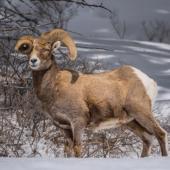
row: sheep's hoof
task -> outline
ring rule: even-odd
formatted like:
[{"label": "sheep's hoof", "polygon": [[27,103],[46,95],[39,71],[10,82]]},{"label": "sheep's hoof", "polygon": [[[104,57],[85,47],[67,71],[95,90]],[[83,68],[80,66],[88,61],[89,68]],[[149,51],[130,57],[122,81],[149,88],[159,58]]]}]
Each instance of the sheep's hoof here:
[{"label": "sheep's hoof", "polygon": [[81,146],[79,145],[80,146],[77,145],[75,146],[74,147],[74,151],[75,157],[81,157]]}]

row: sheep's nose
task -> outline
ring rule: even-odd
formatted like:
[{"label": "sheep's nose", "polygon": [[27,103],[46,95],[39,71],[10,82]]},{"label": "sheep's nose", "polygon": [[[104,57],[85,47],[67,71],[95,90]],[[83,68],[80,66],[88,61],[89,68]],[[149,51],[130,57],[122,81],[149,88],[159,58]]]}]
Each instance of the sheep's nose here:
[{"label": "sheep's nose", "polygon": [[37,61],[38,60],[34,58],[30,60],[32,64],[35,64]]}]

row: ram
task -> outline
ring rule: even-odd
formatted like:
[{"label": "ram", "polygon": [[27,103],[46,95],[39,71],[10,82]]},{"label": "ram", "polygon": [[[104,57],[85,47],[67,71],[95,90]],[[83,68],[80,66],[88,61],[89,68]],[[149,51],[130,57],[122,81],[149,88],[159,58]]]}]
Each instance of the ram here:
[{"label": "ram", "polygon": [[59,68],[55,61],[52,51],[58,49],[62,43],[67,47],[69,52],[68,55],[71,60],[76,59],[77,53],[76,45],[68,33],[61,29],[54,29],[41,35],[40,37],[26,36],[21,37],[17,42],[15,47],[16,51],[27,55],[29,59],[29,65],[32,70],[33,84],[35,92],[39,100],[41,101],[43,109],[47,112],[54,124],[64,130],[67,140],[65,147],[66,156],[71,156],[73,152],[76,157],[81,156],[81,135],[84,129],[88,127],[95,131],[105,129],[118,127],[124,125],[142,139],[143,143],[143,150],[141,156],[144,157],[150,154],[153,136],[155,136],[159,143],[163,157],[168,155],[167,142],[167,135],[166,131],[162,129],[155,119],[152,110],[152,106],[157,93],[157,85],[155,81],[139,70],[131,66],[126,65],[107,72],[94,74],[83,74],[73,71]]}]

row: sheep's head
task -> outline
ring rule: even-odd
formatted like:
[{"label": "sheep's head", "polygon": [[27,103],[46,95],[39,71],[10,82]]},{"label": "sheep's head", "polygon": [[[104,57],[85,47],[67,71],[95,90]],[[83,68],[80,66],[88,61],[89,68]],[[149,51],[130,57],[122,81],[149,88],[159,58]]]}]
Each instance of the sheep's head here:
[{"label": "sheep's head", "polygon": [[68,56],[69,56],[71,60],[74,60],[76,58],[77,54],[77,50],[74,42],[68,33],[61,29],[54,29],[54,30],[44,33],[39,37],[25,36],[21,37],[17,42],[15,48],[15,50],[23,54],[26,54],[29,58],[29,65],[32,70],[45,70],[49,68],[51,66],[53,58],[52,56],[53,50],[55,50],[59,48],[62,42],[66,47],[67,47],[69,52]]}]

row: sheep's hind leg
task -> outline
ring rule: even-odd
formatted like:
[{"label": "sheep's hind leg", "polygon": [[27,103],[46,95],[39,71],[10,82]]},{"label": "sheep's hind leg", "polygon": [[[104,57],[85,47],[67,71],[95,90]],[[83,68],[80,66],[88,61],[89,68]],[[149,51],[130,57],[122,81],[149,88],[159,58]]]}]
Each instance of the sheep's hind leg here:
[{"label": "sheep's hind leg", "polygon": [[127,128],[131,130],[134,134],[141,138],[141,139],[143,143],[143,149],[141,155],[141,157],[146,157],[150,155],[153,138],[153,135],[149,134],[136,120],[132,120],[134,121],[128,123],[127,126]]},{"label": "sheep's hind leg", "polygon": [[141,102],[137,103],[138,102],[132,103],[132,101],[127,104],[126,103],[125,109],[129,115],[130,114],[133,118],[134,117],[137,122],[149,132],[154,135],[157,139],[160,145],[161,150],[162,154],[162,156],[167,156],[168,154],[167,136],[167,132],[163,129],[160,126],[155,119],[152,112],[145,106],[145,107],[140,104],[140,103]]}]

